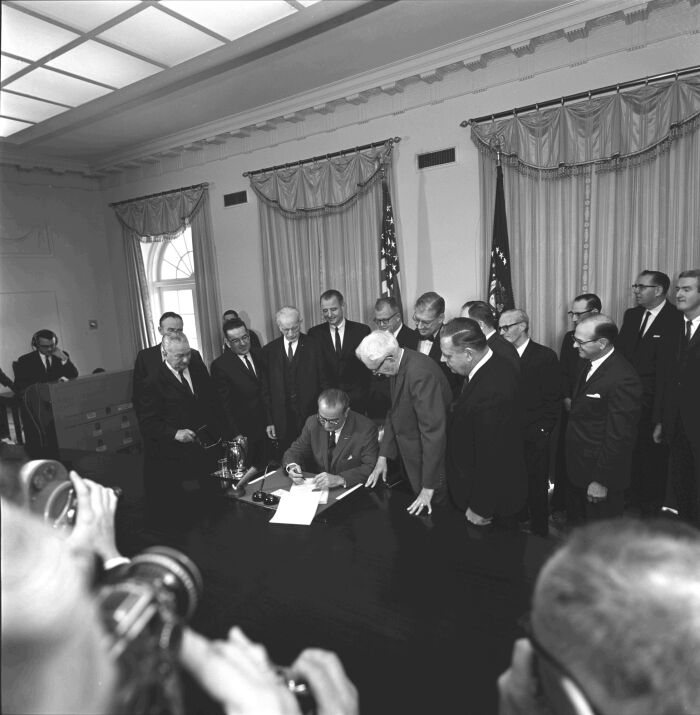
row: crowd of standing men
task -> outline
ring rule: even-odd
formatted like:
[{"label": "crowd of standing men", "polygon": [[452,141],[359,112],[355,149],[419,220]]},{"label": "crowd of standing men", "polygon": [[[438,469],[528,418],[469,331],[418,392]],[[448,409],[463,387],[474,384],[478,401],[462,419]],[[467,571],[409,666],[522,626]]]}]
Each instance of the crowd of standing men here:
[{"label": "crowd of standing men", "polygon": [[[252,463],[262,466],[279,461],[292,478],[303,469],[323,475],[324,486],[342,488],[361,479],[370,487],[395,473],[405,477],[416,495],[409,513],[430,513],[434,504],[452,504],[476,527],[527,522],[534,533],[547,536],[550,510],[564,511],[572,524],[620,515],[627,504],[646,516],[659,513],[669,495],[681,518],[700,526],[700,427],[696,400],[700,394],[700,269],[680,273],[675,287],[676,307],[667,300],[670,278],[659,271],[643,271],[632,287],[637,305],[626,312],[620,331],[594,294],[577,295],[568,311],[574,328],[564,336],[559,355],[530,339],[530,321],[524,310],[509,310],[496,317],[487,302],[470,300],[462,306],[461,316],[445,323],[445,300],[435,292],[424,293],[413,305],[414,330],[404,325],[400,305],[390,297],[375,301],[375,329],[347,318],[342,294],[328,289],[319,299],[323,322],[303,333],[301,313],[291,305],[280,308],[275,317],[281,335],[264,346],[234,310],[223,315],[223,352],[208,369],[182,333],[182,318],[170,312],[160,319],[161,344],[139,352],[134,369],[134,400],[144,440],[146,487],[152,509],[161,513],[188,496],[180,487],[193,476],[206,474],[210,440],[242,434],[248,438]],[[556,477],[550,505],[549,480],[553,451]],[[379,427],[379,444],[361,448],[376,433],[370,421]],[[558,424],[559,443],[551,444]]]}]

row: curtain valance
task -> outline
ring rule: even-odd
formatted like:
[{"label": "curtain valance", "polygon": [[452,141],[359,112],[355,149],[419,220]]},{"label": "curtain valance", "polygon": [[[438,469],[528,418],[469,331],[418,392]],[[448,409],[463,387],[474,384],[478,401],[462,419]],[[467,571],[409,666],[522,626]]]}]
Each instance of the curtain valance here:
[{"label": "curtain valance", "polygon": [[613,170],[650,159],[668,150],[670,143],[681,136],[695,130],[700,124],[700,76],[694,75],[616,93],[611,96],[594,97],[579,102],[472,126],[471,137],[481,152],[495,155],[500,147],[502,162],[523,171],[533,170],[553,176],[570,175],[590,164],[595,164],[598,171]]},{"label": "curtain valance", "polygon": [[144,242],[170,240],[178,237],[190,223],[192,218],[200,207],[207,188],[206,183],[202,185],[118,203],[112,205],[118,219],[124,228]]},{"label": "curtain valance", "polygon": [[394,142],[390,140],[383,145],[299,165],[251,175],[250,180],[253,189],[261,201],[291,218],[298,218],[325,214],[346,208],[381,179],[384,165],[390,161]]}]

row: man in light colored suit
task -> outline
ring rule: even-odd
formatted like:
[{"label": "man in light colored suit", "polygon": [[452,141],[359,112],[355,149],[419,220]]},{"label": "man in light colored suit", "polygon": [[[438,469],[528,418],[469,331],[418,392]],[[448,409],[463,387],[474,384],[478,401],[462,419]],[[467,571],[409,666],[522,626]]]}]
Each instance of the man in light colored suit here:
[{"label": "man in light colored suit", "polygon": [[334,388],[323,391],[318,399],[318,413],[308,418],[300,435],[284,454],[283,464],[288,475],[294,480],[301,478],[302,468],[317,473],[314,479],[314,486],[319,489],[346,488],[365,481],[376,464],[378,453],[378,430],[371,420],[351,410],[349,396],[344,391]]},{"label": "man in light colored suit", "polygon": [[447,412],[452,398],[452,391],[438,364],[428,356],[406,348],[401,348],[393,335],[384,331],[374,331],[362,341],[357,350],[358,357],[372,372],[390,376],[391,405],[384,424],[384,432],[376,465],[365,485],[373,488],[380,476],[386,481],[387,459],[400,457],[405,472],[417,498],[408,508],[409,513],[418,515],[425,509],[431,514],[431,502],[436,491],[436,499],[440,499],[444,490]]}]

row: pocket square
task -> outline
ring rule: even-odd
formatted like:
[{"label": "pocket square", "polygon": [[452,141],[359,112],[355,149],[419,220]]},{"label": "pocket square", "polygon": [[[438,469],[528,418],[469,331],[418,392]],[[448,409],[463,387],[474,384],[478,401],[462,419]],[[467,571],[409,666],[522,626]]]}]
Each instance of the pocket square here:
[{"label": "pocket square", "polygon": [[349,455],[347,459],[348,459],[348,461],[352,460],[353,456],[352,458],[352,455]]},{"label": "pocket square", "polygon": [[598,399],[601,399],[601,395],[598,393],[593,393],[591,394],[586,394],[586,397]]},{"label": "pocket square", "polygon": [[652,335],[652,338],[657,339],[661,338],[661,335]]}]

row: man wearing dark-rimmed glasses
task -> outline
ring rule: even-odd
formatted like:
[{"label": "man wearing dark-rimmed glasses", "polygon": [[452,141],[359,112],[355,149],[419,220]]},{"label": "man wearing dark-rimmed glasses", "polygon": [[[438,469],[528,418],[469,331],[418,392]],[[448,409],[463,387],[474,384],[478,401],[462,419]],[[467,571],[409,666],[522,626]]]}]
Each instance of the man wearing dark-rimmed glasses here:
[{"label": "man wearing dark-rimmed glasses", "polygon": [[378,454],[378,430],[371,420],[351,410],[349,396],[342,390],[331,388],[322,392],[318,399],[318,413],[307,418],[300,435],[285,452],[282,463],[288,475],[296,482],[302,478],[302,471],[314,472],[314,486],[319,489],[347,488],[365,481],[375,466]]},{"label": "man wearing dark-rimmed glasses", "polygon": [[499,678],[500,715],[667,715],[699,712],[700,694],[700,622],[697,616],[700,610],[700,532],[676,522],[619,520],[591,524],[574,532],[567,543],[544,566],[535,585],[532,612],[523,638],[515,643],[510,669]]}]

